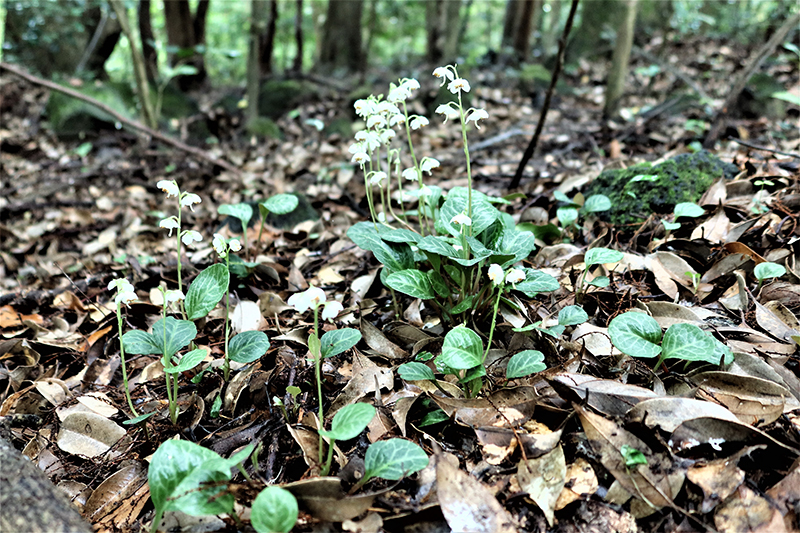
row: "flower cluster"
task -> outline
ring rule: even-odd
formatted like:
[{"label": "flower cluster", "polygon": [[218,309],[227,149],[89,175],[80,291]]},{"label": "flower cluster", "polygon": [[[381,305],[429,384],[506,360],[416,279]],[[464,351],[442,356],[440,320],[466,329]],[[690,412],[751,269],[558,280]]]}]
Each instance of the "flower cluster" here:
[{"label": "flower cluster", "polygon": [[526,277],[525,273],[520,269],[514,268],[509,269],[508,272],[504,272],[501,266],[497,264],[493,264],[489,266],[488,275],[494,286],[498,286],[504,283],[514,285],[524,280]]},{"label": "flower cluster", "polygon": [[220,233],[215,233],[212,240],[212,246],[222,260],[228,256],[228,251],[236,253],[241,249],[241,244],[239,240],[234,238],[228,241]]},{"label": "flower cluster", "polygon": [[[185,192],[181,192],[175,180],[161,180],[157,183],[157,187],[166,193],[167,198],[175,197],[179,198],[179,207],[188,207],[194,212],[194,205],[201,203],[201,199],[197,194]],[[181,231],[181,225],[180,216],[170,216],[160,221],[159,228],[168,229],[171,237],[173,229],[177,231],[181,241],[185,245],[189,246],[196,242],[202,241],[202,236],[199,232],[192,230]]]}]

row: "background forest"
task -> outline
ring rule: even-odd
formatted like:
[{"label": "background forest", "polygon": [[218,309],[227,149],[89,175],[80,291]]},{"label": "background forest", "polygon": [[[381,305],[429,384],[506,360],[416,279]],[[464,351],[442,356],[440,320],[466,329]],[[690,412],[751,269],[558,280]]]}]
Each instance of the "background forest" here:
[{"label": "background forest", "polygon": [[800,531],[800,6],[786,0],[0,0],[0,531],[73,532],[187,531],[468,533],[658,531],[779,532]]}]

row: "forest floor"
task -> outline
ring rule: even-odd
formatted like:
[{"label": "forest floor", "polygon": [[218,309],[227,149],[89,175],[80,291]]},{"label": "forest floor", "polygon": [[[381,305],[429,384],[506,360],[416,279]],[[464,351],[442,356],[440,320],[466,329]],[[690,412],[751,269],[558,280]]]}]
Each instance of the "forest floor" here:
[{"label": "forest floor", "polygon": [[[358,346],[323,362],[325,414],[357,401],[372,403],[379,413],[360,436],[338,444],[333,474],[352,484],[352,469],[372,442],[398,436],[418,443],[432,459],[425,470],[395,483],[371,482],[355,497],[331,490],[303,503],[295,531],[791,531],[800,527],[795,509],[800,499],[800,322],[800,204],[797,108],[784,117],[734,116],[726,133],[763,150],[723,139],[714,154],[741,170],[735,178],[717,180],[699,202],[706,210],[666,235],[660,213],[633,225],[615,226],[595,216],[550,241],[540,239],[525,265],[555,276],[561,288],[501,308],[490,367],[480,396],[466,399],[458,388],[402,380],[395,369],[425,350],[437,355],[446,330],[431,306],[398,293],[400,316],[379,277],[379,262],[345,236],[351,225],[369,219],[362,173],[349,162],[351,138],[323,134],[316,125],[351,111],[343,95],[306,105],[278,120],[284,139],[251,141],[234,130],[206,150],[242,169],[239,175],[119,130],[89,136],[90,152],[82,154],[81,141],[58,141],[41,119],[48,92],[6,75],[0,86],[0,415],[35,415],[34,420],[13,428],[14,444],[67,493],[99,532],[148,529],[154,513],[146,483],[149,457],[169,438],[186,439],[228,457],[250,444],[261,446],[257,460],[244,463],[249,480],[237,473],[230,485],[241,525],[228,515],[200,518],[167,512],[163,530],[247,530],[250,501],[266,485],[283,485],[318,477],[314,365],[307,358],[311,317],[285,304],[290,296],[314,284],[345,306],[336,323],[362,331]],[[605,168],[619,168],[689,152],[691,143],[701,141],[709,112],[724,101],[732,76],[749,54],[733,45],[701,40],[653,50],[670,68],[648,69],[652,63],[634,52],[627,121],[602,122],[603,62],[582,62],[565,76],[570,90],[558,94],[517,197],[501,208],[519,222],[558,223],[556,191],[573,197]],[[233,330],[260,329],[270,337],[268,353],[253,363],[235,366],[230,382],[223,381],[224,306],[198,322],[197,344],[210,354],[198,368],[178,375],[180,416],[175,426],[168,417],[163,367],[156,355],[129,355],[126,362],[136,409],[155,415],[136,427],[121,424],[130,417],[122,386],[116,311],[109,281],[125,276],[134,286],[139,300],[125,309],[125,329],[148,329],[161,315],[159,286],[177,288],[175,241],[158,223],[177,209],[155,184],[165,178],[203,199],[193,212],[184,210],[183,227],[201,232],[204,240],[183,250],[183,285],[217,259],[210,241],[214,232],[235,235],[215,209],[220,205],[263,199],[277,192],[303,193],[319,217],[267,227],[259,242],[257,228],[249,230],[250,275],[233,280]],[[472,70],[472,106],[486,108],[490,117],[469,133],[475,187],[488,195],[502,197],[540,115],[530,95],[501,82],[502,69]],[[735,353],[727,366],[669,361],[654,369],[654,359],[631,358],[611,347],[608,322],[629,309],[645,310],[663,329],[675,324],[698,324]],[[441,165],[425,183],[448,189],[467,184],[460,129],[435,117],[416,139],[418,153],[438,158]],[[534,320],[553,325],[560,310],[577,303],[574,287],[585,271],[584,252],[599,245],[625,253],[619,264],[591,267],[591,275],[609,275],[610,285],[588,289],[580,303],[590,318],[555,335],[513,330]],[[531,347],[544,353],[547,370],[507,382],[503,366],[511,354]],[[670,69],[701,85],[709,100],[636,117],[638,112],[692,92]],[[796,61],[770,63],[763,71],[785,85],[798,78]],[[784,265],[785,275],[758,283],[753,267],[767,261]],[[485,342],[491,315],[472,320]],[[91,414],[92,426],[73,423],[78,412]],[[625,448],[642,454],[621,460]],[[375,83],[375,93],[386,93],[386,83]]]}]

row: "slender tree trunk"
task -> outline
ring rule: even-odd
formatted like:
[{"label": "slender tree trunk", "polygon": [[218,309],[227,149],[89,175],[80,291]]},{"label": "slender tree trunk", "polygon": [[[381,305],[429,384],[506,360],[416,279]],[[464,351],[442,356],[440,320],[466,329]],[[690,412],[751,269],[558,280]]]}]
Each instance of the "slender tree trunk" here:
[{"label": "slender tree trunk", "polygon": [[258,102],[260,89],[261,71],[261,60],[259,56],[261,50],[259,39],[265,28],[266,24],[265,18],[267,5],[265,1],[259,0],[252,0],[251,7],[249,41],[249,49],[247,71],[247,98],[248,106],[246,110],[246,122],[247,126],[251,126],[258,117]]},{"label": "slender tree trunk", "polygon": [[295,36],[296,47],[297,49],[292,68],[295,73],[301,73],[303,68],[303,62],[304,40],[302,27],[303,13],[303,0],[296,0]]},{"label": "slender tree trunk", "polygon": [[506,13],[504,22],[503,39],[503,45],[512,47],[517,58],[521,61],[525,61],[529,55],[531,44],[531,35],[538,22],[541,9],[541,0],[508,0],[506,7]]},{"label": "slender tree trunk", "polygon": [[428,62],[437,65],[451,63],[455,61],[457,54],[459,12],[461,5],[461,0],[427,0],[426,5],[427,55]]},{"label": "slender tree trunk", "polygon": [[122,31],[128,39],[133,63],[136,82],[141,108],[143,120],[149,127],[155,129],[157,125],[157,118],[154,112],[147,81],[147,77],[145,72],[144,59],[134,37],[130,27],[127,11],[122,0],[109,0],[117,16],[118,21],[121,25]]},{"label": "slender tree trunk", "polygon": [[157,51],[154,45],[155,38],[152,26],[151,7],[151,0],[140,0],[138,7],[138,14],[139,30],[142,43],[142,50],[147,78],[150,83],[156,84],[158,76],[158,72]]},{"label": "slender tree trunk", "polygon": [[618,113],[628,71],[628,66],[634,35],[637,4],[637,0],[622,0],[622,9],[619,14],[616,40],[611,67],[609,73],[606,92],[605,104],[603,114],[605,118],[615,117]]},{"label": "slender tree trunk", "polygon": [[357,72],[363,68],[362,50],[361,21],[363,9],[363,0],[329,0],[326,20],[323,27],[319,65],[324,70],[342,69],[351,72]]},{"label": "slender tree trunk", "polygon": [[[460,51],[462,43],[463,43],[468,27],[474,2],[473,0],[466,0],[464,8],[464,13],[461,20],[458,33],[456,39],[456,51]],[[487,41],[487,46],[491,47],[491,37]]]},{"label": "slender tree trunk", "polygon": [[[274,52],[274,44],[276,32],[276,27],[278,16],[278,7],[277,0],[269,0],[269,17],[265,29],[259,36],[260,57],[259,62],[261,76],[266,76],[272,73],[272,64]],[[265,0],[252,0],[255,1],[267,1]]]},{"label": "slender tree trunk", "polygon": [[181,76],[178,80],[179,87],[183,90],[187,90],[199,87],[206,78],[206,72],[203,57],[196,49],[197,45],[205,43],[205,33],[206,19],[210,0],[202,0],[198,3],[196,16],[192,16],[191,8],[188,0],[163,0],[164,10],[168,40],[169,44],[180,49],[179,53],[171,55],[170,63],[173,67],[180,63],[193,65],[197,70],[197,74],[190,76]]},{"label": "slender tree trunk", "polygon": [[367,36],[366,43],[364,47],[363,56],[364,69],[362,71],[362,78],[364,77],[368,66],[372,44],[377,28],[378,23],[377,12],[377,4],[378,0],[370,0],[369,13],[367,19]]}]

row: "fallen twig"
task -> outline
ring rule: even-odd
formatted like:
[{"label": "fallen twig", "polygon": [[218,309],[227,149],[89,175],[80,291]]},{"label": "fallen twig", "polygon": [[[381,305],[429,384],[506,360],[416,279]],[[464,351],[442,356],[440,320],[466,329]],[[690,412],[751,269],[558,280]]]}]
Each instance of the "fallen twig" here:
[{"label": "fallen twig", "polygon": [[800,154],[797,154],[769,148],[752,144],[735,138],[729,137],[727,139],[736,143],[756,150],[769,152],[794,158],[800,159]]}]

